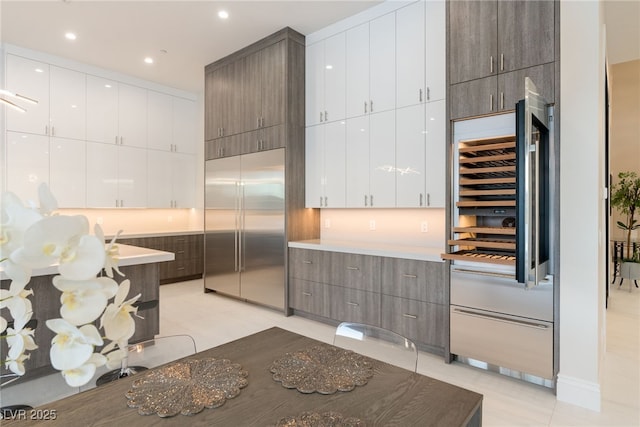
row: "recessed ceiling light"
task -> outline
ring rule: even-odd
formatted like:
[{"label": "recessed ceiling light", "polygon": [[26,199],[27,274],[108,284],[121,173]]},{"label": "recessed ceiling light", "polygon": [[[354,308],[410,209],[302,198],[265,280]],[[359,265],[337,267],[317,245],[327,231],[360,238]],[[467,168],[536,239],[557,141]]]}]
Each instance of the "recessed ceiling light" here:
[{"label": "recessed ceiling light", "polygon": [[110,88],[113,87],[109,84],[105,84],[104,87],[106,88]]},{"label": "recessed ceiling light", "polygon": [[43,73],[44,71],[43,69],[37,68],[33,71],[40,73]]},{"label": "recessed ceiling light", "polygon": [[69,40],[76,40],[77,37],[75,33],[70,32],[66,32],[68,33],[65,33],[65,38]]},{"label": "recessed ceiling light", "polygon": [[218,12],[218,17],[221,19],[227,19],[229,16],[228,12],[222,10]]},{"label": "recessed ceiling light", "polygon": [[153,64],[154,61],[153,58],[150,57],[146,57],[144,60],[145,63],[149,64]]}]

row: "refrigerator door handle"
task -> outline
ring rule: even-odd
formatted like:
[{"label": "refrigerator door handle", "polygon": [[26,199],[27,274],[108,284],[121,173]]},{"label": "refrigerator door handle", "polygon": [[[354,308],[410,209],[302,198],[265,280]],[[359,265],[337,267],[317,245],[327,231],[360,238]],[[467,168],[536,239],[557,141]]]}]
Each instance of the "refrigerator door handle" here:
[{"label": "refrigerator door handle", "polygon": [[240,182],[240,191],[241,193],[239,198],[240,202],[240,213],[239,242],[239,270],[242,272],[245,268],[245,212],[245,191],[244,182]]},{"label": "refrigerator door handle", "polygon": [[240,183],[236,182],[235,212],[234,219],[235,224],[234,237],[234,261],[235,271],[238,272],[240,268],[239,263],[239,257],[240,243],[239,239],[240,225],[240,213],[241,211],[239,193],[240,195]]}]

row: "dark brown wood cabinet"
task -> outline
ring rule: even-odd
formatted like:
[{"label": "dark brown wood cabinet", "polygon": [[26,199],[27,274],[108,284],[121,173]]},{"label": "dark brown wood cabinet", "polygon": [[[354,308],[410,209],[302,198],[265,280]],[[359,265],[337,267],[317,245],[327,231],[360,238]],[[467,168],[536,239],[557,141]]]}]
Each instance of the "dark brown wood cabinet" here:
[{"label": "dark brown wood cabinet", "polygon": [[554,63],[556,59],[555,42],[555,0],[527,1],[465,1],[448,1],[448,36],[449,50],[450,116],[452,120],[515,110],[515,103],[524,97],[524,77],[530,77],[544,93],[547,102],[555,102],[555,71]]},{"label": "dark brown wood cabinet", "polygon": [[161,284],[165,284],[202,277],[204,270],[204,236],[201,232],[196,234],[161,236],[130,238],[122,238],[118,240],[118,243],[154,249],[174,253],[175,259],[172,261],[160,263],[159,280]]}]

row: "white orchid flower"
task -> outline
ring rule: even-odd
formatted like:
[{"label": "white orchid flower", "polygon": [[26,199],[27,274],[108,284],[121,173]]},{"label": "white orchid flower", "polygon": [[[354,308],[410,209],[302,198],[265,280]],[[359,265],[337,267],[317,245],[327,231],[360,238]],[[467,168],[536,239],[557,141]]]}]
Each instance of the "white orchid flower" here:
[{"label": "white orchid flower", "polygon": [[67,279],[63,276],[55,276],[53,279],[53,285],[62,292],[60,299],[62,305],[60,311],[62,318],[74,325],[81,325],[90,323],[99,318],[107,305],[109,299],[114,297],[118,289],[118,284],[112,279],[105,277],[97,277],[87,280],[80,281]]},{"label": "white orchid flower", "polygon": [[12,359],[9,356],[5,361],[6,365],[10,371],[17,375],[21,376],[25,374],[24,361],[29,359],[30,355],[20,354],[18,358]]},{"label": "white orchid flower", "polygon": [[79,387],[88,383],[93,377],[98,367],[105,365],[107,358],[99,353],[93,353],[87,362],[76,368],[62,371],[62,375],[68,385],[72,387]]},{"label": "white orchid flower", "polygon": [[4,317],[0,316],[0,334],[2,334],[6,329],[8,325],[8,323]]},{"label": "white orchid flower", "polygon": [[27,283],[19,281],[13,280],[8,289],[4,289],[0,290],[0,309],[4,308],[8,308],[11,315],[14,319],[17,319],[23,317],[32,312],[32,305],[28,297],[33,294],[33,291],[24,289]]},{"label": "white orchid flower", "polygon": [[40,210],[41,214],[46,216],[51,215],[54,211],[58,209],[57,201],[51,192],[47,184],[45,183],[41,183],[38,188],[38,193],[40,205]]},{"label": "white orchid flower", "polygon": [[106,367],[109,369],[116,369],[122,366],[122,360],[127,357],[127,348],[126,344],[124,345],[119,345],[118,349],[111,351],[106,354]]},{"label": "white orchid flower", "polygon": [[129,340],[135,331],[135,323],[130,313],[137,314],[137,308],[132,305],[141,295],[141,293],[128,300],[124,301],[130,289],[130,281],[127,279],[121,283],[114,299],[114,302],[108,305],[101,319],[100,327],[104,329],[106,337],[112,341],[118,341]]},{"label": "white orchid flower", "polygon": [[32,313],[29,313],[14,319],[14,327],[7,328],[6,339],[9,347],[8,358],[12,360],[18,360],[25,351],[29,351],[37,349],[38,347],[35,343],[33,337],[34,331],[30,328],[25,327],[29,320],[31,319]]},{"label": "white orchid flower", "polygon": [[93,353],[94,346],[102,345],[103,341],[96,327],[91,324],[78,328],[63,319],[51,319],[46,321],[46,326],[57,334],[52,340],[52,344],[50,352],[50,359],[53,367],[58,370],[64,371],[78,368],[88,361]]},{"label": "white orchid flower", "polygon": [[11,254],[22,246],[24,233],[33,224],[42,219],[41,215],[33,209],[26,208],[15,194],[7,192],[3,194],[0,200],[0,259],[5,275],[12,280],[16,280],[27,283],[30,279],[31,275],[31,268],[14,262],[10,258]]},{"label": "white orchid flower", "polygon": [[[113,271],[117,272],[121,276],[125,276],[118,268],[119,255],[119,251],[118,247],[115,243],[117,239],[123,231],[119,230],[111,241],[106,247],[105,252],[106,253],[104,267],[103,267],[108,277],[113,278]],[[103,231],[100,225],[96,224],[94,228],[94,231],[97,238],[104,242],[106,242]]]},{"label": "white orchid flower", "polygon": [[42,268],[58,262],[60,274],[76,280],[87,279],[98,274],[103,267],[105,255],[103,243],[94,236],[87,235],[89,229],[88,220],[83,216],[53,216],[44,218],[31,226],[24,234],[24,246],[12,253],[11,258],[16,263],[26,265],[32,268]]}]

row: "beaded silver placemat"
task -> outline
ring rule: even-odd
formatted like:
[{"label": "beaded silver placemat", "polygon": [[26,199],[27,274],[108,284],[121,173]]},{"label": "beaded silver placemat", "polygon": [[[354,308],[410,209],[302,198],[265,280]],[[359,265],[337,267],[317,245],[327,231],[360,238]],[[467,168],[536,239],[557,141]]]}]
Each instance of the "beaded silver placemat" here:
[{"label": "beaded silver placemat", "polygon": [[282,418],[277,422],[276,427],[364,427],[365,423],[360,419],[352,417],[345,417],[341,414],[336,412],[329,412],[319,413],[310,411],[306,411],[296,416],[290,416]]},{"label": "beaded silver placemat", "polygon": [[126,394],[128,406],[138,408],[138,413],[142,415],[150,415],[156,413],[161,417],[170,417],[178,414],[191,415],[201,412],[205,408],[215,408],[223,405],[229,399],[237,396],[248,383],[246,371],[242,370],[241,366],[226,359],[217,359],[210,358],[205,359],[176,362],[161,368],[150,370],[140,379],[133,382],[132,387]]},{"label": "beaded silver placemat", "polygon": [[281,358],[274,361],[270,368],[274,380],[280,382],[285,388],[294,388],[303,393],[310,393],[317,392],[323,394],[331,394],[337,391],[351,391],[357,386],[365,385],[373,375],[373,360],[354,352],[325,344],[320,344],[300,351],[286,354]]}]

